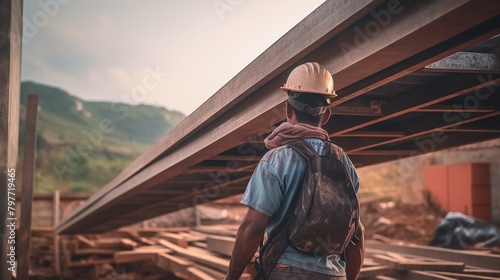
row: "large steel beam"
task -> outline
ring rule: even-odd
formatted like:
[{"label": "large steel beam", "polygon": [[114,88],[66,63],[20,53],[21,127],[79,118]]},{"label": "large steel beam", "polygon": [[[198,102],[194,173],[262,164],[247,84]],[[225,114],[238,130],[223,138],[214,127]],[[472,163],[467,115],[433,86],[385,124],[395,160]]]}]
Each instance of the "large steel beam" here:
[{"label": "large steel beam", "polygon": [[[419,4],[411,4],[393,19],[403,28],[396,28],[399,32],[384,32],[378,37],[367,42],[366,50],[349,49],[342,55],[358,58],[333,65],[332,63],[343,58],[333,50],[345,39],[352,43],[358,35],[355,29],[346,28],[334,30],[340,33],[314,52],[306,54],[314,49],[309,48],[300,56],[296,56],[287,61],[299,63],[306,60],[314,60],[327,65],[343,78],[339,80],[341,89],[368,77],[375,76],[381,71],[410,57],[418,56],[405,65],[407,70],[423,60],[437,60],[436,56],[449,55],[452,48],[457,46],[464,47],[477,42],[480,37],[491,31],[487,26],[481,26],[480,30],[473,35],[459,36],[463,32],[496,16],[500,6],[496,1],[475,2],[461,1],[419,1]],[[288,72],[292,67],[285,67],[286,63],[270,71],[277,76],[266,83],[259,82],[249,88],[252,93],[243,100],[237,97],[233,107],[223,109],[224,115],[217,114],[203,125],[196,126],[196,131],[190,134],[181,133],[184,140],[178,141],[179,130],[173,131],[166,136],[176,139],[174,144],[164,146],[162,157],[156,160],[117,187],[112,186],[83,206],[69,218],[62,222],[58,230],[63,233],[85,228],[80,226],[89,223],[99,215],[103,215],[106,211],[130,199],[136,194],[180,174],[187,168],[248,140],[269,132],[272,126],[284,118],[281,104],[285,99],[284,95],[277,94],[278,88],[284,81]],[[260,71],[259,66],[269,69],[262,65],[252,64],[243,71],[248,77],[240,76],[230,83],[235,86],[239,83],[246,84],[246,79]],[[361,11],[347,16],[341,5],[340,9],[329,11],[328,18],[334,13],[348,19],[352,16],[359,18]],[[270,61],[279,60],[281,54],[270,52],[270,57],[267,50],[263,55]],[[447,48],[440,46],[435,52],[424,52],[443,41],[447,41]],[[369,22],[371,15],[366,10],[362,22]],[[221,107],[206,103],[199,110],[213,110],[207,106]],[[322,23],[321,19],[308,18],[304,21]],[[293,30],[304,28],[303,23],[299,23]],[[239,95],[244,95],[241,90],[232,90]],[[162,149],[161,145],[151,148],[157,151]],[[380,54],[384,54],[382,63],[380,63]],[[334,5],[331,0],[324,5]],[[307,37],[299,39],[309,41]],[[118,222],[108,227],[117,226]],[[310,17],[317,16],[316,12]],[[464,16],[469,20],[463,21]],[[345,9],[352,12],[351,8]],[[356,69],[360,71],[350,71]]]},{"label": "large steel beam", "polygon": [[317,48],[384,1],[378,0],[343,0],[339,1],[327,1],[318,8],[253,61],[196,110],[150,148],[115,178],[91,197],[88,202],[76,209],[68,218],[60,223],[63,224],[88,208],[94,203],[147,165],[179,144],[187,141],[186,139],[199,131],[229,110],[251,94],[257,89],[270,81],[312,51]]}]

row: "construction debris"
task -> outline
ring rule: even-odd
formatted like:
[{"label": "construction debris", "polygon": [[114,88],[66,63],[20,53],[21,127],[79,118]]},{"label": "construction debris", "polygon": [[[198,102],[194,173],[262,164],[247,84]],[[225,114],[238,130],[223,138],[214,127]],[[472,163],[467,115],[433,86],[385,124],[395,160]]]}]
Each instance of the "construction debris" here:
[{"label": "construction debris", "polygon": [[[228,268],[237,230],[236,225],[213,225],[188,228],[124,229],[101,236],[97,235],[78,235],[62,238],[63,262],[64,276],[73,279],[133,279],[192,279],[203,280],[222,279]],[[418,245],[404,245],[387,237],[386,243],[377,241],[367,241],[366,257],[359,279],[500,279],[500,256],[486,252],[462,251]],[[240,279],[251,279],[256,272],[250,263]],[[91,272],[85,275],[83,271]]]}]

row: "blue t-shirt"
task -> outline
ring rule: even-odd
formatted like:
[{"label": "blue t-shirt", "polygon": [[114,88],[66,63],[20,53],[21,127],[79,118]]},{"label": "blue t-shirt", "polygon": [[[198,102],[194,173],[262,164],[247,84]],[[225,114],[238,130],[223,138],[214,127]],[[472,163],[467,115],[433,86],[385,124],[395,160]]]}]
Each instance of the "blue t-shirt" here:
[{"label": "blue t-shirt", "polygon": [[[297,152],[291,148],[286,146],[282,146],[271,150],[265,154],[257,166],[249,182],[245,192],[242,198],[241,203],[250,207],[257,211],[270,217],[266,230],[267,235],[282,221],[291,205],[293,196],[301,185],[307,168],[307,160]],[[340,259],[340,255],[319,256],[315,256],[304,253],[294,249],[288,246],[285,250],[278,262],[279,263],[325,274],[337,276],[345,276],[345,262]],[[356,191],[357,192],[359,188],[359,179],[354,167],[347,155],[344,152],[342,160],[350,177]],[[326,144],[323,140],[314,138],[309,138],[304,140],[320,155],[326,154]]]}]

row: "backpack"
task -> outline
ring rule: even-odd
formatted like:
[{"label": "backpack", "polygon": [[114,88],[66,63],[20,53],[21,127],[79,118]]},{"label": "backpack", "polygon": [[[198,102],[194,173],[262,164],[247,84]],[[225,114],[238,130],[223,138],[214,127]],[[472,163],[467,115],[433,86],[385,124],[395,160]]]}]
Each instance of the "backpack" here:
[{"label": "backpack", "polygon": [[357,230],[359,218],[359,207],[356,192],[344,165],[341,160],[343,151],[336,145],[330,142],[327,143],[327,151],[324,156],[320,156],[304,141],[296,141],[286,144],[302,155],[308,161],[308,167],[300,190],[298,190],[293,200],[293,205],[282,223],[271,232],[265,244],[261,246],[259,257],[255,262],[257,271],[255,279],[267,279],[277,262],[288,245],[297,250],[316,256],[321,256],[335,254],[342,254]]}]

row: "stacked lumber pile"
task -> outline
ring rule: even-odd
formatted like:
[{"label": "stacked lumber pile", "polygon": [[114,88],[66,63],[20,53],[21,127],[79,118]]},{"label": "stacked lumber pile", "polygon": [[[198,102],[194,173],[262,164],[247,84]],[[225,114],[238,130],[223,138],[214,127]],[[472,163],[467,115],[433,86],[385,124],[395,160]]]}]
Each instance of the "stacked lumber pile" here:
[{"label": "stacked lumber pile", "polygon": [[56,275],[54,264],[55,264],[54,245],[54,236],[52,227],[33,227],[32,230],[31,242],[30,251],[30,276],[43,278],[44,277],[51,277]]},{"label": "stacked lumber pile", "polygon": [[[78,235],[73,238],[67,250],[66,266],[72,268],[106,264],[116,266],[137,263],[146,263],[153,264],[164,272],[182,279],[210,280],[223,278],[228,268],[238,226],[219,225],[188,228],[134,229],[121,230],[106,237],[100,236],[86,236]],[[367,241],[366,258],[359,279],[500,279],[500,256],[483,252],[471,251],[461,251],[415,245],[404,245],[371,241]],[[251,263],[240,279],[252,279],[255,272]]]},{"label": "stacked lumber pile", "polygon": [[[96,235],[92,236],[76,235],[63,240],[64,266],[67,270],[106,265],[122,265],[140,262],[149,262],[154,264],[162,270],[183,279],[198,279],[203,280],[222,279],[227,271],[236,234],[237,226],[221,226],[204,226],[193,228],[134,229],[124,229],[111,233],[104,237]],[[247,270],[240,279],[251,279],[253,274],[251,264]]]},{"label": "stacked lumber pile", "polygon": [[482,253],[475,251],[464,251],[447,249],[417,245],[405,245],[390,243],[384,243],[372,241],[367,241],[367,246],[364,265],[359,279],[378,279],[382,280],[399,279],[441,279],[445,280],[450,279],[500,279],[500,256],[487,253]]}]

